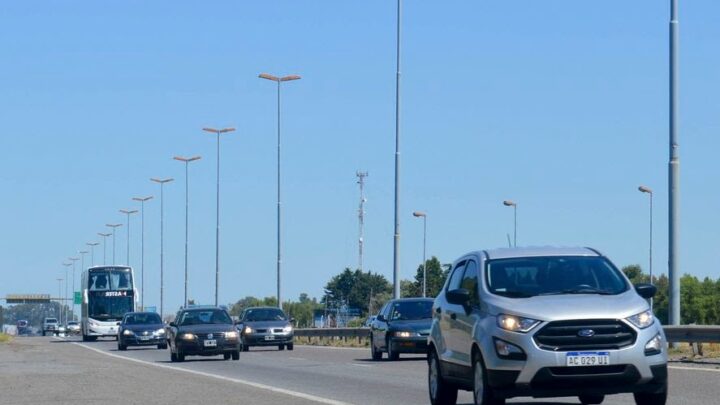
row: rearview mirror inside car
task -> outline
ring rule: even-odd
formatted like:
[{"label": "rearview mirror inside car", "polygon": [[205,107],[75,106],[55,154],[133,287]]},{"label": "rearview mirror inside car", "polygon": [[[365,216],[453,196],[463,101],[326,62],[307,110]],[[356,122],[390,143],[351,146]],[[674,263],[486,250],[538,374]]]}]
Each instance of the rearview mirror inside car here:
[{"label": "rearview mirror inside car", "polygon": [[642,297],[646,299],[649,299],[655,296],[657,289],[654,285],[646,283],[641,283],[643,284],[639,284],[635,285],[635,289],[638,294]]},{"label": "rearview mirror inside car", "polygon": [[460,305],[465,306],[469,304],[470,298],[470,294],[468,290],[462,288],[458,289],[452,290],[446,293],[446,297],[448,302],[455,305]]}]

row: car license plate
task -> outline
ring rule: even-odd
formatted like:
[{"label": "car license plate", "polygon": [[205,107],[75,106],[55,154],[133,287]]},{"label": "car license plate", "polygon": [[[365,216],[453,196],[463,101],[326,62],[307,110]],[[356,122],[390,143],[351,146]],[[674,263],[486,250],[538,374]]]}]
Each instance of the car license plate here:
[{"label": "car license plate", "polygon": [[145,341],[150,340],[151,337],[149,336],[141,336],[138,338],[142,341]]},{"label": "car license plate", "polygon": [[609,352],[571,352],[566,354],[566,364],[568,367],[589,366],[599,366],[610,365],[610,359]]},{"label": "car license plate", "polygon": [[271,335],[266,335],[264,338],[265,341],[270,341],[275,340],[275,337]]},{"label": "car license plate", "polygon": [[217,341],[215,340],[205,340],[204,342],[204,346],[207,347],[216,347],[217,345]]}]

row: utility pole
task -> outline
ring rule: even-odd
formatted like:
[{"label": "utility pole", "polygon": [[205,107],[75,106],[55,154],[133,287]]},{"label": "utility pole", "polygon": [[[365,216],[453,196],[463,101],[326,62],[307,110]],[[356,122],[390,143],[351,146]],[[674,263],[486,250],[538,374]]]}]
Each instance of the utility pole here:
[{"label": "utility pole", "polygon": [[96,242],[89,242],[85,244],[88,246],[90,246],[91,250],[91,267],[94,266],[94,248],[100,243]]},{"label": "utility pole", "polygon": [[127,236],[126,255],[126,264],[129,268],[130,266],[130,216],[137,213],[139,211],[137,210],[130,210],[122,209],[118,211],[123,214],[127,215],[127,225],[126,232]]},{"label": "utility pole", "polygon": [[172,178],[166,178],[162,179],[158,178],[151,178],[150,180],[160,185],[160,314],[161,320],[164,313],[164,242],[164,185],[175,180]]},{"label": "utility pole", "polygon": [[364,207],[365,202],[367,201],[364,195],[364,187],[365,179],[368,175],[368,172],[357,171],[356,175],[358,179],[356,184],[359,184],[360,194],[360,200],[358,216],[359,222],[359,269],[362,273],[363,269],[363,259],[364,237],[364,216],[365,212]]},{"label": "utility pole", "polygon": [[144,301],[144,234],[144,203],[153,198],[153,196],[147,196],[145,197],[133,197],[132,200],[135,201],[140,202],[141,206],[141,269],[141,306],[142,310],[145,310]]},{"label": "utility pole", "polygon": [[401,55],[401,30],[402,0],[397,0],[397,24],[396,61],[397,65],[396,76],[396,83],[395,146],[395,163],[394,206],[394,235],[393,258],[393,299],[400,299],[400,209],[399,205],[400,183],[400,103]]},{"label": "utility pole", "polygon": [[671,0],[670,43],[670,84],[669,88],[670,102],[669,139],[669,269],[669,325],[679,325],[681,320],[680,301],[680,275],[678,255],[679,226],[679,167],[680,161],[679,156],[678,129],[679,125],[678,114],[679,92],[679,37],[678,0]]}]

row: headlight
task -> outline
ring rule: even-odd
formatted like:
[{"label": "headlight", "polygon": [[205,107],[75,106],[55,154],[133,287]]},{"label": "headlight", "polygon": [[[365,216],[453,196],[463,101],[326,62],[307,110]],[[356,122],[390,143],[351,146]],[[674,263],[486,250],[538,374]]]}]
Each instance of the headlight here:
[{"label": "headlight", "polygon": [[245,326],[244,330],[243,328],[243,333],[246,334],[251,334],[253,333],[253,329],[249,326]]},{"label": "headlight", "polygon": [[290,325],[287,326],[283,328],[283,333],[291,333],[293,331],[293,327]]},{"label": "headlight", "polygon": [[134,335],[134,332],[132,330],[126,329],[123,331],[123,335],[126,336],[130,336]]},{"label": "headlight", "polygon": [[403,338],[408,338],[412,336],[415,336],[416,334],[415,332],[405,331],[397,331],[392,334],[396,337]]},{"label": "headlight", "polygon": [[157,330],[153,333],[157,335],[161,335],[165,334],[165,330],[161,328]]},{"label": "headlight", "polygon": [[181,335],[181,339],[186,340],[195,340],[195,335],[191,333],[185,333]]},{"label": "headlight", "polygon": [[644,329],[650,326],[654,323],[654,317],[651,311],[648,310],[633,316],[626,319],[640,329]]},{"label": "headlight", "polygon": [[225,332],[225,333],[224,337],[227,339],[233,340],[238,338],[238,332],[236,331],[231,331],[229,332]]},{"label": "headlight", "polygon": [[540,321],[528,318],[526,318],[510,315],[500,314],[497,318],[497,322],[499,327],[505,330],[510,331],[524,333],[528,332],[538,325]]}]

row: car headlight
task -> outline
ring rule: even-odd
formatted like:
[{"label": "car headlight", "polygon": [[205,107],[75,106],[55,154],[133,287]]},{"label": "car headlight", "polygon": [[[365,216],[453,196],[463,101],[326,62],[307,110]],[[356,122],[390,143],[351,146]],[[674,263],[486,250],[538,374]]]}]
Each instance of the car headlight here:
[{"label": "car headlight", "polygon": [[514,332],[527,333],[539,324],[540,324],[540,321],[533,319],[510,315],[500,314],[497,318],[497,322],[499,327],[505,330]]},{"label": "car headlight", "polygon": [[123,335],[126,336],[130,336],[134,335],[134,332],[132,330],[126,329],[123,331]]},{"label": "car headlight", "polygon": [[186,340],[195,340],[196,338],[194,334],[190,333],[185,333],[181,335],[181,339]]},{"label": "car headlight", "polygon": [[630,317],[625,319],[640,329],[644,329],[650,326],[654,323],[654,317],[650,309]]},{"label": "car headlight", "polygon": [[291,333],[293,331],[293,327],[290,325],[287,326],[283,328],[283,333]]},{"label": "car headlight", "polygon": [[162,329],[159,329],[155,331],[154,330],[154,334],[159,335],[163,335],[165,334],[165,330],[161,328]]},{"label": "car headlight", "polygon": [[408,338],[416,335],[416,333],[415,332],[405,331],[397,331],[392,334],[396,337],[403,338]]},{"label": "car headlight", "polygon": [[231,331],[229,332],[225,332],[225,334],[224,336],[226,339],[233,340],[238,338],[238,332],[236,331]]},{"label": "car headlight", "polygon": [[253,329],[249,326],[245,326],[244,330],[243,328],[243,333],[246,334],[251,334],[253,333]]}]

